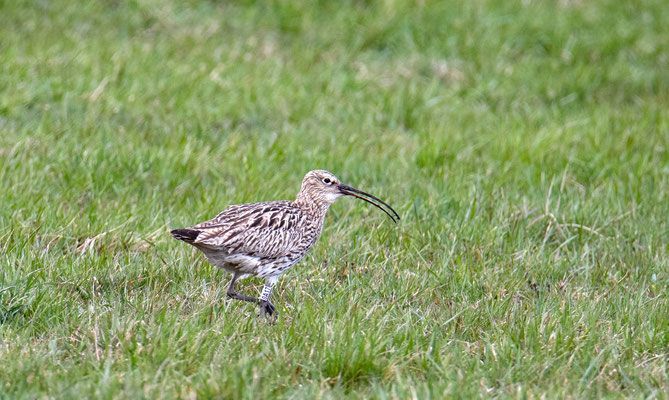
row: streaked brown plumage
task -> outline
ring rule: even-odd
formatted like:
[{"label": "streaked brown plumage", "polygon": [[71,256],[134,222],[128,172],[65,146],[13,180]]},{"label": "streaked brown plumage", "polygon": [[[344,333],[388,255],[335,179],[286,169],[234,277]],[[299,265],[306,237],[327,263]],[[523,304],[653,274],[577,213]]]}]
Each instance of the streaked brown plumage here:
[{"label": "streaked brown plumage", "polygon": [[[339,196],[348,195],[362,199],[381,209],[395,222],[395,217],[399,220],[397,213],[388,205],[372,195],[342,184],[332,173],[322,170],[316,170],[308,172],[303,180],[301,189],[295,201],[274,201],[242,204],[231,206],[212,219],[190,227],[171,231],[173,236],[194,246],[203,252],[210,263],[231,273],[233,277],[227,293],[230,298],[259,303],[265,313],[271,315],[274,311],[274,306],[268,301],[272,288],[282,274],[301,259],[315,243],[321,234],[324,218],[329,207]],[[266,283],[259,299],[236,293],[234,289],[235,280],[251,275],[264,278]],[[381,205],[387,207],[394,215],[385,210]]]}]

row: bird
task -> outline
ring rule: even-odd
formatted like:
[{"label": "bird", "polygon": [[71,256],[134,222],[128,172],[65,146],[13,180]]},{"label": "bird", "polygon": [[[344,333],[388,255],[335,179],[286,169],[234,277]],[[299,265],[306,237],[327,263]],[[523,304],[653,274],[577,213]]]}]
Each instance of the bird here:
[{"label": "bird", "polygon": [[[325,170],[311,170],[304,176],[301,187],[294,201],[285,200],[238,204],[230,206],[210,220],[186,228],[171,230],[172,236],[199,249],[210,264],[231,274],[232,278],[226,293],[229,298],[258,304],[265,316],[272,316],[276,309],[270,299],[273,288],[281,276],[304,257],[321,235],[326,213],[331,205],[341,196],[351,196],[365,201],[382,210],[396,223],[401,219],[396,211],[382,200],[370,194],[344,184],[332,173]],[[238,293],[235,289],[235,281],[249,276],[254,276],[266,280],[261,293],[257,298]]]}]

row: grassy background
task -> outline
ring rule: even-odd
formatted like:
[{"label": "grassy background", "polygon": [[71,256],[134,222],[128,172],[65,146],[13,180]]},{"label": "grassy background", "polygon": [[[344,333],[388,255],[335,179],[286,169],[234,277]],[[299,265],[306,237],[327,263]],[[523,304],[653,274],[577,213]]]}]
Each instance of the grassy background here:
[{"label": "grassy background", "polygon": [[[85,1],[0,1],[0,393],[1,397],[201,398],[458,397],[664,397],[669,385],[669,8],[664,0],[455,1],[231,2],[137,0]],[[343,198],[331,208],[322,238],[309,255],[284,276],[273,296],[280,314],[276,325],[264,323],[253,306],[225,300],[228,278],[166,232],[198,222],[234,203],[293,198],[306,170],[329,169],[347,183],[385,198],[404,218],[395,226],[374,207]],[[251,278],[238,287],[257,294],[263,282]]]}]

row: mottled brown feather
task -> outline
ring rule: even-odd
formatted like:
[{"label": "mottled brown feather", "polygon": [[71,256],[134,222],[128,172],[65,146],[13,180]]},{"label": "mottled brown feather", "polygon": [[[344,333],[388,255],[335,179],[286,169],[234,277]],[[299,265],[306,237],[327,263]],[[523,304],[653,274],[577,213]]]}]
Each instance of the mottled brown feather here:
[{"label": "mottled brown feather", "polygon": [[274,201],[259,203],[250,203],[231,206],[210,220],[188,228],[201,232],[193,244],[231,250],[235,252],[257,257],[268,258],[275,258],[293,255],[307,251],[313,244],[320,234],[322,219],[291,201]]}]

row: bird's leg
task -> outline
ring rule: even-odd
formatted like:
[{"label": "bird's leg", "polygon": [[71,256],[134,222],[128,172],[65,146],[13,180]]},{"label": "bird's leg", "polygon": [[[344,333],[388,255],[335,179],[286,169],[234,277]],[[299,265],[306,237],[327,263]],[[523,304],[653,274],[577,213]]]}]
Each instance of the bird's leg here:
[{"label": "bird's leg", "polygon": [[257,303],[260,301],[256,298],[240,294],[235,291],[234,286],[235,283],[239,276],[240,275],[234,275],[228,288],[227,292],[227,296],[233,299],[235,299],[250,302]]},{"label": "bird's leg", "polygon": [[275,307],[269,300],[273,287],[276,282],[276,279],[271,279],[271,278],[267,280],[264,286],[259,299],[259,304],[261,308],[266,315],[271,316],[275,311]]}]

